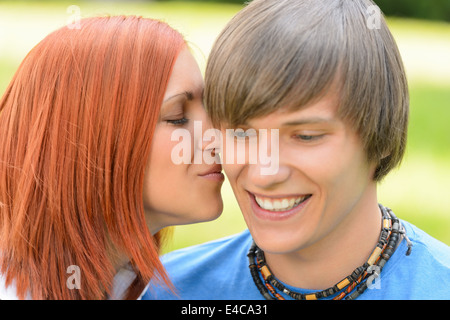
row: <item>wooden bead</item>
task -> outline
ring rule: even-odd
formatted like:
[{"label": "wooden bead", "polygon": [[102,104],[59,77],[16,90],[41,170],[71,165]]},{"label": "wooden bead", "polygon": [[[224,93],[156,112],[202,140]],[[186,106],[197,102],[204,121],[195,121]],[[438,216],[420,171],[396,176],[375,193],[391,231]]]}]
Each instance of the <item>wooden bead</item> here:
[{"label": "wooden bead", "polygon": [[380,255],[383,249],[377,246],[368,260],[368,264],[371,265],[373,265],[376,261]]},{"label": "wooden bead", "polygon": [[350,282],[348,278],[345,278],[345,279],[338,283],[337,286],[339,290],[341,290],[346,287],[346,286],[350,284]]},{"label": "wooden bead", "polygon": [[305,294],[305,299],[308,300],[317,300],[317,298],[315,294],[307,294],[306,296]]},{"label": "wooden bead", "polygon": [[271,273],[267,266],[265,265],[263,266],[262,266],[260,270],[262,274],[264,279],[267,279],[271,274]]},{"label": "wooden bead", "polygon": [[389,230],[391,227],[390,219],[384,219],[383,222],[383,228],[384,228]]}]

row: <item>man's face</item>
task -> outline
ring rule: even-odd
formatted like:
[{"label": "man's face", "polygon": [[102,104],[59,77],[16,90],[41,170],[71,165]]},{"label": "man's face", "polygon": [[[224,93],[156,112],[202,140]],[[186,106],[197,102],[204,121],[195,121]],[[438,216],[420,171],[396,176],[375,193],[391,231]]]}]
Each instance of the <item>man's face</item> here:
[{"label": "man's face", "polygon": [[223,165],[246,222],[255,241],[264,251],[274,253],[287,253],[303,249],[327,237],[339,236],[335,230],[344,230],[343,226],[372,200],[376,190],[376,184],[372,178],[376,165],[369,164],[360,139],[352,127],[338,117],[336,97],[330,94],[321,100],[296,112],[277,111],[267,116],[251,119],[245,126],[241,126],[242,130],[279,129],[279,171],[273,175],[261,175],[262,164],[238,164],[225,161]]}]

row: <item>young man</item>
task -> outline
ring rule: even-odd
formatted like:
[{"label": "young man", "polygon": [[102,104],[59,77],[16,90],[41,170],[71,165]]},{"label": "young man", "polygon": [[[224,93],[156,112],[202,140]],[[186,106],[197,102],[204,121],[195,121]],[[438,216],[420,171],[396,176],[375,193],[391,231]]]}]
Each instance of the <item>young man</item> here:
[{"label": "young man", "polygon": [[238,235],[171,253],[164,257],[165,266],[175,286],[176,295],[153,286],[143,298],[167,299],[450,299],[450,249],[408,222],[397,219],[391,210],[377,203],[377,183],[400,163],[405,150],[409,103],[407,83],[401,59],[395,42],[376,6],[369,0],[254,0],[231,20],[214,45],[206,71],[206,106],[213,121],[226,133],[226,128],[241,128],[246,132],[276,129],[278,134],[279,163],[276,174],[261,174],[262,163],[222,163],[249,229]]}]

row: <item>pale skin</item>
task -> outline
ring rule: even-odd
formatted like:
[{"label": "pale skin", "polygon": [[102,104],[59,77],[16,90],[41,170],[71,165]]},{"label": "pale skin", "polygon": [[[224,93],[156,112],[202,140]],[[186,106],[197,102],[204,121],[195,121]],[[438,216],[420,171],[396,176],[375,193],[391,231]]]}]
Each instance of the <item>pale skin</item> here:
[{"label": "pale skin", "polygon": [[[350,274],[367,260],[378,240],[381,227],[381,214],[378,207],[376,182],[372,179],[376,165],[368,162],[360,139],[351,126],[338,117],[337,96],[331,92],[326,97],[295,112],[288,112],[281,109],[267,116],[251,119],[241,128],[245,130],[250,129],[279,129],[279,169],[276,175],[261,175],[260,164],[224,164],[224,168],[239,204],[245,220],[256,243],[264,252],[269,267],[278,279],[290,285],[306,289],[322,290],[332,286]],[[283,198],[286,202],[292,199],[305,199],[302,203],[292,209],[273,211],[269,206],[282,204]],[[264,201],[269,201],[268,208]]]},{"label": "pale skin", "polygon": [[[205,163],[199,164],[194,164],[194,157],[196,152],[209,152],[218,157],[215,153],[214,146],[199,137],[194,141],[195,137],[193,131],[194,121],[201,121],[204,129],[212,128],[203,106],[203,89],[204,85],[202,75],[194,58],[186,47],[179,55],[173,69],[166,91],[152,142],[152,147],[144,180],[144,206],[147,223],[153,234],[167,226],[186,224],[213,220],[221,214],[223,206],[220,190],[224,179],[221,166],[216,164],[210,165]],[[175,164],[171,157],[173,148],[180,142],[171,140],[172,131],[182,128],[190,131],[192,149],[191,153],[192,160],[190,164]]]},{"label": "pale skin", "polygon": [[[164,227],[201,222],[215,219],[221,214],[223,207],[220,191],[224,178],[220,164],[209,165],[205,163],[195,165],[193,159],[196,152],[209,153],[213,157],[218,157],[215,152],[215,144],[201,139],[194,140],[193,127],[194,121],[201,121],[205,131],[212,126],[203,107],[203,79],[197,63],[186,46],[179,54],[172,71],[160,111],[159,118],[153,137],[151,150],[144,178],[143,194],[145,217],[148,228],[153,235]],[[174,164],[171,158],[172,149],[179,142],[171,140],[172,132],[178,128],[182,128],[190,131],[192,139],[191,144],[192,148],[191,152],[192,158],[191,164]],[[115,253],[111,255],[117,270],[130,260],[126,255],[110,250]],[[221,163],[218,159],[215,163]]]}]

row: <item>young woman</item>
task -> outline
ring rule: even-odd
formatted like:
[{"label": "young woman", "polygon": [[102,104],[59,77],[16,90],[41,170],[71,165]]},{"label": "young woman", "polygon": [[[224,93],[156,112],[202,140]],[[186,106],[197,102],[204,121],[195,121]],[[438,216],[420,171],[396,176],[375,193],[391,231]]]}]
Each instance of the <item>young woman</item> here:
[{"label": "young woman", "polygon": [[[31,50],[19,68],[0,102],[0,250],[0,299],[137,299],[152,277],[171,285],[158,258],[163,228],[170,225],[207,221],[215,218],[222,212],[221,186],[223,179],[220,165],[194,164],[175,164],[171,159],[172,148],[177,142],[170,139],[176,128],[192,132],[194,119],[208,124],[202,103],[203,83],[201,73],[182,36],[166,24],[158,21],[136,17],[119,16],[83,19],[80,29],[63,28],[52,33]],[[192,159],[197,151],[216,156],[214,147],[192,136]]]}]

